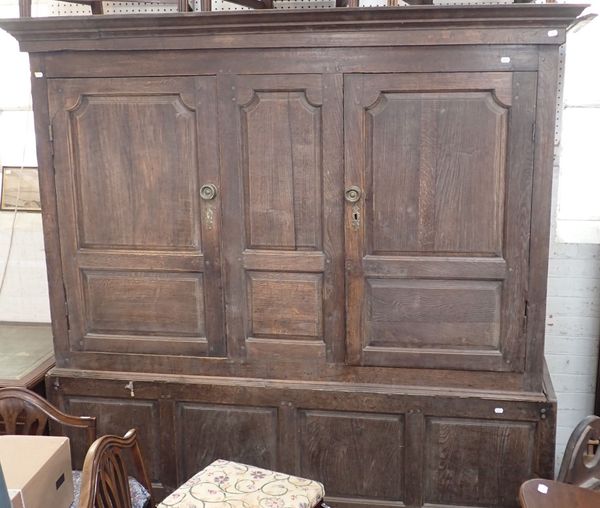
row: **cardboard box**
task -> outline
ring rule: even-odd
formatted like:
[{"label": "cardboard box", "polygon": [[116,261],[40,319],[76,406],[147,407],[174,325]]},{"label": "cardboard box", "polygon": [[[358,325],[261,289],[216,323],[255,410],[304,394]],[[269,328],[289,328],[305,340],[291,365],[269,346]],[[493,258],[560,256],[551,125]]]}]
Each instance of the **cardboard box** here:
[{"label": "cardboard box", "polygon": [[0,436],[0,459],[5,479],[14,508],[20,507],[25,508],[68,508],[73,500],[73,483],[69,439],[64,437],[32,436],[22,436]]},{"label": "cardboard box", "polygon": [[22,498],[21,491],[19,490],[13,489],[9,489],[9,491],[8,491],[12,508],[24,508],[23,500]]}]

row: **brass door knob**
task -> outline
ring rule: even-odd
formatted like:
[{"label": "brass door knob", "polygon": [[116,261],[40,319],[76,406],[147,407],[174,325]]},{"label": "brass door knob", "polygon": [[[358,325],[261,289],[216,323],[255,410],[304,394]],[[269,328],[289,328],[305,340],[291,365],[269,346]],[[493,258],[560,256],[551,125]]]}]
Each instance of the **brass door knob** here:
[{"label": "brass door knob", "polygon": [[361,196],[361,189],[357,186],[350,186],[352,187],[348,187],[345,191],[345,198],[347,202],[353,203],[358,202]]},{"label": "brass door knob", "polygon": [[217,193],[217,189],[215,185],[213,184],[206,184],[201,187],[200,192],[200,197],[204,200],[210,200],[214,199]]}]

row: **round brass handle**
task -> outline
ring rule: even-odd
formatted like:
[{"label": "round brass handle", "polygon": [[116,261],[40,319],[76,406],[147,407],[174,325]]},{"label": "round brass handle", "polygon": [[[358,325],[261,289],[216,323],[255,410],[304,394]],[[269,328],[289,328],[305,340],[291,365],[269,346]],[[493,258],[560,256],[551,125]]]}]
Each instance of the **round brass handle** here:
[{"label": "round brass handle", "polygon": [[347,202],[353,203],[358,202],[361,196],[361,189],[357,186],[351,186],[346,189],[345,194],[345,198]]},{"label": "round brass handle", "polygon": [[201,187],[200,192],[200,197],[204,200],[210,200],[214,199],[217,193],[217,189],[215,185],[213,184],[206,184]]}]

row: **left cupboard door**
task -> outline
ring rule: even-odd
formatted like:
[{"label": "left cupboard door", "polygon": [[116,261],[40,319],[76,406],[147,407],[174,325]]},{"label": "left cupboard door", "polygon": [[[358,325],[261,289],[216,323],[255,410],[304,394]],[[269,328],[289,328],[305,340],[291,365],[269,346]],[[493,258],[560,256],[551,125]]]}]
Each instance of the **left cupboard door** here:
[{"label": "left cupboard door", "polygon": [[162,78],[56,79],[49,82],[49,101],[60,234],[62,266],[68,307],[70,350],[158,355],[226,356],[219,245],[220,220],[219,168],[216,133],[216,83],[213,77]]}]

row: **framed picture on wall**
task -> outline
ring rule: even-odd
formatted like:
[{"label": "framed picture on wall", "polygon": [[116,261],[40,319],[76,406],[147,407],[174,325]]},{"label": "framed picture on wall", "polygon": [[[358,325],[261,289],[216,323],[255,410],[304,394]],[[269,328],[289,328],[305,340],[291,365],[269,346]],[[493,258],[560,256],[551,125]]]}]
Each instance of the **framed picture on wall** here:
[{"label": "framed picture on wall", "polygon": [[0,199],[0,210],[15,210],[15,208],[21,211],[41,211],[41,207],[38,176],[38,168],[32,167],[11,167],[7,166],[2,168],[2,183]]}]

